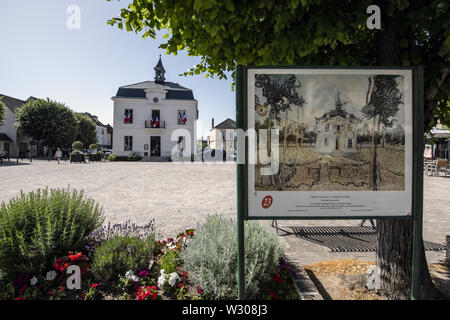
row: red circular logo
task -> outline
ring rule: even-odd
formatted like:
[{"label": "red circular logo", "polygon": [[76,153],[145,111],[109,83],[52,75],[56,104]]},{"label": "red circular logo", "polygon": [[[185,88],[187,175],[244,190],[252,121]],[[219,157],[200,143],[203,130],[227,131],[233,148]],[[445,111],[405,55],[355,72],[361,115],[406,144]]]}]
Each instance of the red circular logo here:
[{"label": "red circular logo", "polygon": [[262,207],[265,209],[269,208],[272,205],[273,201],[273,200],[272,196],[268,195],[264,197],[262,201]]}]

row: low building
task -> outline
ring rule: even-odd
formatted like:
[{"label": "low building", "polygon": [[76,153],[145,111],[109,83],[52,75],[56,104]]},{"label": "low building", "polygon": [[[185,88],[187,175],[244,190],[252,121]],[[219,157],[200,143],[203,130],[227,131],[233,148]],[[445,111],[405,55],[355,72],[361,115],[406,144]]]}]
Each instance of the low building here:
[{"label": "low building", "polygon": [[430,132],[426,137],[426,142],[430,144],[432,149],[431,154],[433,159],[450,159],[450,130],[446,127],[438,123]]},{"label": "low building", "polygon": [[[111,148],[111,141],[110,136],[112,133],[112,128],[111,128],[109,124],[108,125],[104,125],[101,121],[99,121],[98,117],[89,113],[86,112],[82,114],[88,117],[95,123],[96,127],[97,142],[96,142],[100,150],[105,149]],[[110,127],[111,129],[110,128],[111,133],[108,133],[108,127]]]},{"label": "low building", "polygon": [[[0,94],[1,101],[6,105],[6,116],[3,125],[0,125],[0,151],[4,151],[8,153],[10,157],[14,157],[18,156],[23,157],[27,157],[28,152],[32,152],[31,139],[27,136],[19,134],[15,125],[17,118],[16,113],[17,109],[26,103],[31,97],[26,101],[11,97],[6,95]],[[34,153],[37,153],[36,148],[34,148]]]},{"label": "low building", "polygon": [[343,105],[346,104],[340,101],[339,93],[334,109],[327,112],[321,117],[316,119],[316,151],[321,154],[338,154],[353,153],[357,152],[357,119],[354,115],[343,110]]},{"label": "low building", "polygon": [[212,149],[216,149],[221,150],[225,149],[227,152],[234,151],[236,147],[236,123],[233,119],[228,118],[216,126],[214,126],[214,119],[213,117],[210,131],[209,142],[209,147]]},{"label": "low building", "polygon": [[198,102],[194,98],[193,91],[176,83],[165,81],[165,71],[160,57],[158,62],[154,69],[155,73],[154,81],[146,81],[120,87],[112,100],[114,101],[113,144],[113,151],[120,156],[124,156],[134,152],[143,157],[168,157],[180,151],[192,154],[196,154],[195,122],[198,118]]}]

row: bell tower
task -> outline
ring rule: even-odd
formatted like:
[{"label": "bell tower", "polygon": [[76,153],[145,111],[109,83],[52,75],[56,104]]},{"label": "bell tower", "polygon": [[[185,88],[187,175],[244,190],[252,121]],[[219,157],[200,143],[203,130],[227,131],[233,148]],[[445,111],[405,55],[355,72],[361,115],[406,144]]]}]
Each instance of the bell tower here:
[{"label": "bell tower", "polygon": [[155,72],[155,83],[160,84],[164,84],[165,79],[164,74],[165,74],[165,70],[162,63],[161,56],[160,54],[159,59],[159,60],[157,64],[154,68]]}]

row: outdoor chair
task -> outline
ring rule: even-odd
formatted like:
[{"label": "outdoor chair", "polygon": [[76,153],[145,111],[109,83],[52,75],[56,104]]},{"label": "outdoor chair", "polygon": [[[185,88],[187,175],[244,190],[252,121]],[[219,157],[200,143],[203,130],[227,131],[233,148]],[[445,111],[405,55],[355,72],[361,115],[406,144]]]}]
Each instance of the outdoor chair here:
[{"label": "outdoor chair", "polygon": [[432,176],[434,172],[437,175],[435,176],[439,176],[439,172],[444,172],[444,173],[446,177],[448,170],[449,172],[448,164],[448,160],[444,159],[438,159],[434,164],[430,165],[431,174]]},{"label": "outdoor chair", "polygon": [[424,161],[424,170],[426,174],[427,175],[431,175],[429,174],[430,172],[432,173],[433,168],[435,168],[437,160],[426,159],[428,160]]}]

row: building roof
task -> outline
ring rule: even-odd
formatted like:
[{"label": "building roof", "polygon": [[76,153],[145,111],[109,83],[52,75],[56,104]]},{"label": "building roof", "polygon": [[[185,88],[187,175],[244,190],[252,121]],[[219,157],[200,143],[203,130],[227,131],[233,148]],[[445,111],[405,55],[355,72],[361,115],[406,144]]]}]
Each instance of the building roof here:
[{"label": "building roof", "polygon": [[4,133],[0,133],[0,141],[5,141],[12,142],[14,141],[10,138],[9,137],[9,136]]},{"label": "building roof", "polygon": [[233,120],[229,118],[227,118],[227,119],[216,126],[215,125],[215,129],[236,129],[236,122]]},{"label": "building roof", "polygon": [[450,130],[440,129],[433,128],[431,131],[431,134],[436,138],[445,138],[450,137]]},{"label": "building roof", "polygon": [[329,118],[333,118],[338,116],[343,118],[352,120],[356,120],[356,118],[353,114],[346,112],[343,108],[343,106],[347,103],[340,100],[340,94],[338,93],[337,101],[336,101],[335,105],[335,109],[325,113],[322,117],[317,118],[317,120],[324,120]]},{"label": "building roof", "polygon": [[108,127],[102,123],[102,122],[98,120],[98,117],[87,112],[85,112],[82,114],[90,118],[97,126],[106,127]]},{"label": "building roof", "polygon": [[195,100],[191,89],[183,87],[177,83],[169,82],[164,82],[164,84],[159,84],[154,81],[147,81],[143,82],[119,87],[115,97],[120,98],[146,98],[146,94],[145,90],[152,87],[159,87],[167,91],[166,100]]},{"label": "building roof", "polygon": [[157,64],[154,69],[156,72],[156,70],[160,70],[164,73],[166,72],[163,66],[161,58],[161,54],[159,57],[159,60]]},{"label": "building roof", "polygon": [[26,103],[26,101],[25,101],[11,97],[6,95],[0,94],[1,101],[12,111],[15,112],[16,109],[21,107],[22,105]]}]

